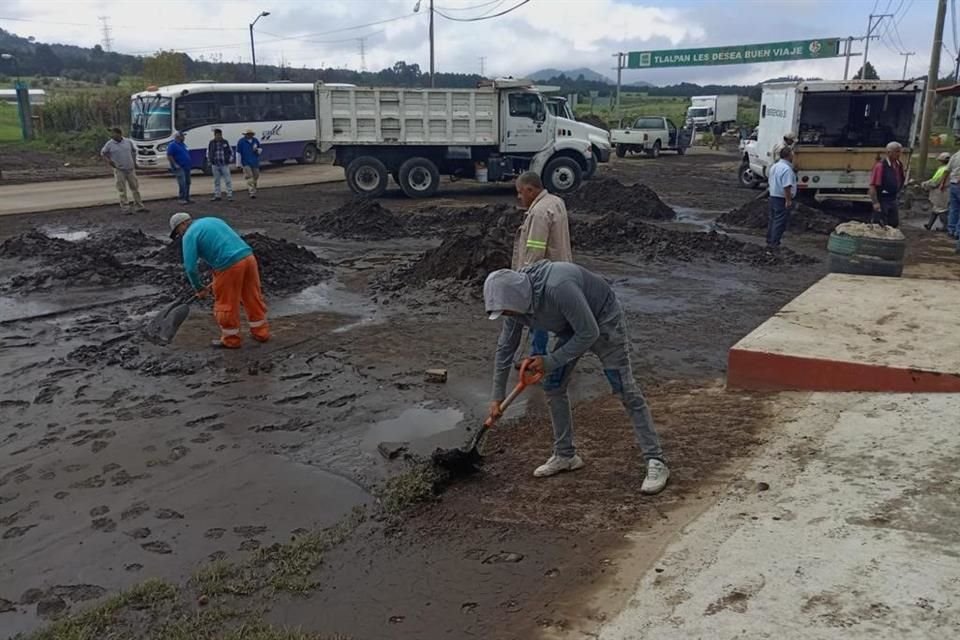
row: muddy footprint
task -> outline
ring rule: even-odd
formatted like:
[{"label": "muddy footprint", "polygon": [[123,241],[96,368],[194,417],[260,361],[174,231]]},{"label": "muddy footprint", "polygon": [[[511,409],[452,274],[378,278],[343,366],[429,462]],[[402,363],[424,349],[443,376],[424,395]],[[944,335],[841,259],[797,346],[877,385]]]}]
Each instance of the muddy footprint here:
[{"label": "muddy footprint", "polygon": [[116,528],[116,522],[110,518],[98,518],[92,521],[91,525],[94,530],[105,532],[113,532]]},{"label": "muddy footprint", "polygon": [[6,530],[2,536],[2,539],[10,539],[22,537],[26,533],[33,528],[37,526],[35,523],[34,524],[21,527],[12,527]]},{"label": "muddy footprint", "polygon": [[237,535],[244,538],[251,538],[264,533],[268,530],[266,526],[258,526],[248,525],[246,526],[238,526],[233,528],[233,532]]},{"label": "muddy footprint", "polygon": [[151,542],[141,544],[141,547],[145,550],[153,553],[162,554],[168,554],[172,553],[172,549],[168,543],[161,541],[153,541]]},{"label": "muddy footprint", "polygon": [[159,508],[154,511],[154,517],[161,520],[179,519],[183,519],[185,517],[180,513],[171,509]]},{"label": "muddy footprint", "polygon": [[221,528],[211,528],[204,533],[204,537],[211,539],[218,539],[222,538],[226,531],[225,529]]},{"label": "muddy footprint", "polygon": [[135,539],[143,539],[149,537],[151,534],[151,529],[144,527],[139,528],[135,528],[124,533],[127,535]]}]

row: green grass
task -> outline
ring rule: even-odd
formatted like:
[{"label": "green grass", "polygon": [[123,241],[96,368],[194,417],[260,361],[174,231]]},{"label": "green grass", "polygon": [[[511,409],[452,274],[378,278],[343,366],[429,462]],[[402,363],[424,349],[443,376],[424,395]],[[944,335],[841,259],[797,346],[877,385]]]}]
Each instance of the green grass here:
[{"label": "green grass", "polygon": [[22,136],[18,113],[17,105],[4,102],[0,102],[0,142],[13,142],[22,140]]},{"label": "green grass", "polygon": [[406,471],[387,480],[378,492],[379,497],[385,511],[391,515],[396,515],[413,506],[432,500],[436,495],[436,485],[440,478],[437,471],[432,464],[425,462],[416,464]]}]

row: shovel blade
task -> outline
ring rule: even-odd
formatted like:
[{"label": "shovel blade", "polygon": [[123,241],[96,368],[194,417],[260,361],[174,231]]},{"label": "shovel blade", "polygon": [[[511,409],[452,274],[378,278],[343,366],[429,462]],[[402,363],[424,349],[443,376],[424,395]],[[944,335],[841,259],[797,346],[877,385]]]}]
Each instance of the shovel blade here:
[{"label": "shovel blade", "polygon": [[170,305],[162,312],[152,319],[149,324],[145,327],[144,332],[147,338],[156,343],[166,345],[175,337],[180,327],[190,314],[190,304],[181,302],[175,302]]}]

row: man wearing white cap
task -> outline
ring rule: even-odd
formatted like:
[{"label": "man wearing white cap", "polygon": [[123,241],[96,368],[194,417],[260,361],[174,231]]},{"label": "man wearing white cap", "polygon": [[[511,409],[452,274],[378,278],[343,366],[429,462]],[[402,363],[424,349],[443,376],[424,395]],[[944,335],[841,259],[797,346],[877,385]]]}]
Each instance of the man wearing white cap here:
[{"label": "man wearing white cap", "polygon": [[246,181],[248,188],[249,197],[255,200],[260,172],[260,156],[262,149],[260,142],[255,136],[255,132],[251,129],[247,129],[244,133],[244,137],[239,140],[236,146],[236,153]]},{"label": "man wearing white cap", "polygon": [[212,286],[214,297],[214,315],[221,331],[221,337],[212,343],[214,347],[237,348],[241,347],[240,326],[240,306],[244,307],[252,337],[259,342],[267,342],[270,337],[269,325],[266,318],[267,308],[263,299],[257,261],[250,246],[223,220],[213,217],[205,217],[194,221],[187,212],[174,213],[169,222],[171,240],[181,239],[184,269],[188,280],[197,292],[199,298],[205,295],[198,268],[198,259],[204,260],[214,271]]},{"label": "man wearing white cap", "polygon": [[659,493],[666,485],[669,473],[647,403],[634,378],[629,356],[629,342],[624,313],[614,292],[602,277],[574,264],[544,260],[518,271],[503,269],[490,273],[484,284],[485,308],[491,321],[504,317],[497,345],[490,416],[498,417],[514,355],[519,347],[523,327],[552,332],[558,337],[554,349],[549,355],[531,357],[527,361],[529,371],[542,371],[558,378],[558,384],[545,387],[554,433],[554,452],[548,461],[533,472],[535,477],[545,477],[582,468],[585,464],[574,448],[572,416],[567,389],[574,368],[579,358],[589,351],[599,358],[613,393],[619,397],[633,425],[635,435],[647,464],[646,475],[639,492],[646,494]]}]

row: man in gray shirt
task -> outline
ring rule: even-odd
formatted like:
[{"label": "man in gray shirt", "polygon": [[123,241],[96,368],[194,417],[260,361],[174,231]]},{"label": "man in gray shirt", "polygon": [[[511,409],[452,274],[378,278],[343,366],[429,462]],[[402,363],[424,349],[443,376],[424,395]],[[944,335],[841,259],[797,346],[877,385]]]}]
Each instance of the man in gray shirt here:
[{"label": "man in gray shirt", "polygon": [[103,147],[100,155],[113,170],[122,213],[131,213],[127,192],[128,185],[133,198],[133,203],[137,212],[146,212],[140,194],[135,162],[136,156],[136,148],[132,141],[123,137],[121,128],[112,128],[112,136]]},{"label": "man in gray shirt", "polygon": [[641,487],[643,494],[656,494],[666,486],[669,474],[647,404],[634,378],[629,357],[629,344],[624,313],[614,292],[603,278],[573,263],[541,261],[517,271],[502,269],[489,274],[484,286],[485,308],[491,320],[504,318],[497,345],[490,416],[498,417],[514,355],[519,347],[523,326],[556,334],[556,345],[551,354],[529,358],[528,368],[547,373],[543,385],[548,401],[554,433],[554,455],[533,472],[537,478],[580,469],[585,464],[574,448],[572,416],[567,389],[576,362],[589,350],[600,359],[613,393],[619,397],[633,424],[635,434],[647,464],[646,476]]}]

